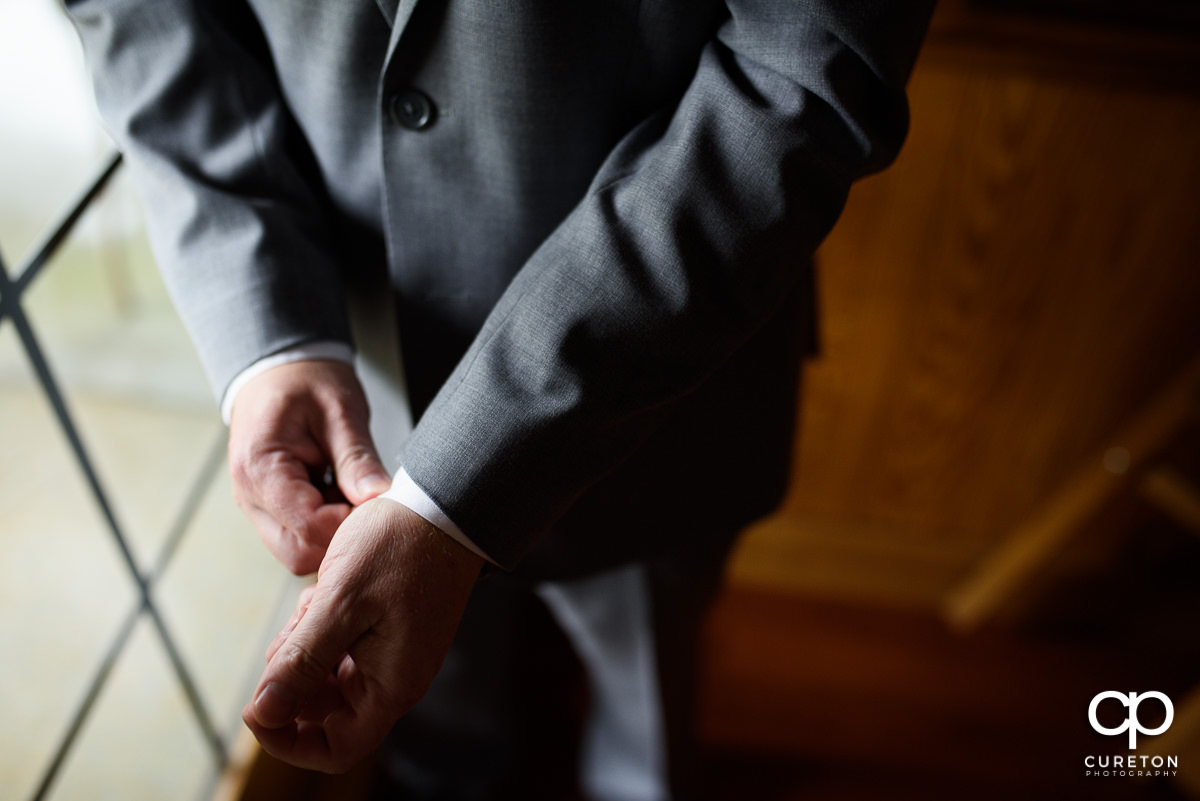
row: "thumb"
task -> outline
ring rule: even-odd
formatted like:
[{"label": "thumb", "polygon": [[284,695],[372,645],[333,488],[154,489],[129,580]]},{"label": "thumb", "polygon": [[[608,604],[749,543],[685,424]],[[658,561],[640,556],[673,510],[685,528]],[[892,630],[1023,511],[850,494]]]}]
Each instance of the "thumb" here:
[{"label": "thumb", "polygon": [[[299,623],[283,643],[273,653],[256,689],[252,706],[253,716],[265,728],[279,728],[293,722],[303,709],[318,703],[339,663],[350,648],[369,628],[352,609],[331,599],[331,593],[322,594],[318,591]],[[335,605],[340,608],[341,614],[334,614]]]},{"label": "thumb", "polygon": [[366,416],[358,417],[346,416],[333,425],[330,431],[330,454],[338,486],[345,497],[356,507],[388,490],[391,482],[388,472],[383,466],[372,441]]}]

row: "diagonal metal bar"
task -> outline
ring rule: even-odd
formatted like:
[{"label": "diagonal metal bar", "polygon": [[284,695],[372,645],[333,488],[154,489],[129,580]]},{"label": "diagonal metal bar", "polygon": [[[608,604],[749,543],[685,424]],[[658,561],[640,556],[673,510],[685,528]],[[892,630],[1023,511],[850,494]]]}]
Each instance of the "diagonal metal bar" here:
[{"label": "diagonal metal bar", "polygon": [[[224,462],[227,436],[223,426],[214,439],[165,542],[152,574],[147,581],[147,591],[164,572],[194,517],[203,499]],[[223,770],[229,761],[227,749],[203,700],[186,664],[157,607],[146,594],[146,607],[195,717],[219,770]]]},{"label": "diagonal metal bar", "polygon": [[9,278],[3,257],[2,251],[0,251],[0,322],[8,315],[10,306],[15,306],[19,295]]},{"label": "diagonal metal bar", "polygon": [[[181,670],[177,652],[147,595],[143,595],[123,622],[101,662],[54,755],[44,772],[31,801],[43,801],[47,796],[81,730],[128,641],[141,614],[149,611],[153,616],[157,631],[165,646],[173,667],[213,752],[218,772],[225,768],[228,758],[225,748],[200,700],[193,681],[186,670]],[[223,463],[227,432],[222,428],[212,444],[170,529],[153,571],[146,579],[146,587],[152,587],[164,574],[182,538],[190,526],[202,501]]]},{"label": "diagonal metal bar", "polygon": [[40,384],[52,408],[96,502],[134,580],[143,595],[146,591],[145,580],[141,575],[94,468],[56,381],[53,376],[28,319],[20,305],[19,300],[10,298],[12,284],[4,274],[0,272],[0,292],[4,295],[6,313],[12,320]]},{"label": "diagonal metal bar", "polygon": [[6,316],[12,319],[30,361],[120,552],[139,593],[138,607],[129,614],[101,663],[65,736],[44,775],[34,798],[42,799],[50,788],[131,634],[138,617],[144,612],[150,617],[196,720],[219,768],[223,769],[228,759],[226,750],[178,648],[150,594],[153,583],[165,570],[222,462],[225,443],[224,430],[212,446],[173,526],[150,576],[141,574],[72,418],[27,317],[20,305],[20,297],[65,241],[76,224],[115,173],[122,161],[121,153],[114,153],[20,269],[15,279],[10,279],[2,259],[0,263],[0,321]]},{"label": "diagonal metal bar", "polygon": [[28,319],[20,305],[20,297],[68,237],[75,225],[117,171],[123,157],[115,152],[30,256],[13,280],[0,257],[0,321],[10,316],[30,361],[133,580],[139,595],[138,606],[129,613],[98,667],[92,681],[57,750],[46,769],[33,799],[38,801],[47,795],[143,612],[149,616],[219,770],[223,770],[229,756],[185,662],[151,596],[151,587],[166,569],[223,460],[226,437],[223,429],[212,445],[172,527],[150,576],[142,576],[59,388]]},{"label": "diagonal metal bar", "polygon": [[212,720],[199,693],[198,688],[187,667],[156,606],[147,600],[146,609],[153,623],[186,697],[218,769],[223,770],[228,760],[226,747]]},{"label": "diagonal metal bar", "polygon": [[225,747],[202,702],[194,682],[149,594],[150,585],[146,577],[141,574],[65,402],[28,320],[22,309],[6,273],[0,270],[0,294],[3,298],[6,313],[13,321],[31,363],[80,467],[141,597],[144,609],[152,619],[191,707],[217,762],[223,765],[226,759]]},{"label": "diagonal metal bar", "polygon": [[[280,585],[271,608],[274,612],[261,623],[255,641],[261,644],[270,643],[278,632],[282,629],[294,610],[300,593],[316,578],[312,576],[287,576],[286,580]],[[225,737],[231,742],[229,761],[224,770],[212,773],[194,797],[192,801],[208,801],[217,797],[217,792],[225,773],[232,769],[235,773],[239,767],[233,763],[238,759],[236,740],[240,732],[246,731],[240,716],[230,721],[231,725],[224,730]],[[234,695],[248,699],[256,687],[261,673],[261,666],[251,665],[243,674],[240,684],[241,690]],[[221,798],[229,797],[223,794]]]},{"label": "diagonal metal bar", "polygon": [[210,445],[203,462],[195,477],[178,513],[170,528],[163,546],[155,562],[151,578],[153,582],[164,573],[178,546],[195,517],[200,505],[210,488],[220,469],[225,463],[228,434],[224,426],[220,426]]},{"label": "diagonal metal bar", "polygon": [[80,705],[77,709],[55,754],[45,770],[31,801],[44,801],[60,771],[66,757],[72,748],[82,728],[110,675],[117,660],[127,644],[142,610],[140,602],[126,617],[104,656]]},{"label": "diagonal metal bar", "polygon": [[119,152],[111,155],[99,172],[41,243],[33,249],[32,254],[18,272],[13,282],[18,295],[28,286],[65,240],[75,225],[97,196],[105,187],[122,162],[122,156]]}]

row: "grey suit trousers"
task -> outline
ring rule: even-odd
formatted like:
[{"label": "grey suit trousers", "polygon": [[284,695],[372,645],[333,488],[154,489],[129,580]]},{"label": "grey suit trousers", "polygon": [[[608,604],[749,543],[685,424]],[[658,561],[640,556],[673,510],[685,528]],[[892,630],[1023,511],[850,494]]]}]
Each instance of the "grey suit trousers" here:
[{"label": "grey suit trousers", "polygon": [[528,585],[500,573],[478,584],[452,650],[428,694],[395,728],[379,754],[386,773],[397,783],[397,797],[548,801],[575,798],[580,790],[592,801],[660,801],[693,798],[699,767],[692,736],[695,654],[703,610],[718,588],[724,551],[714,551],[629,565],[582,579]]}]

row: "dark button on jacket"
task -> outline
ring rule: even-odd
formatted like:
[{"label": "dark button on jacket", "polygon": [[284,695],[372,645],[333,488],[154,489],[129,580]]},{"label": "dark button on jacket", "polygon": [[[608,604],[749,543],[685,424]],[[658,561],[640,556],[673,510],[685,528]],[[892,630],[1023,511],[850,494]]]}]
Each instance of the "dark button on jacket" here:
[{"label": "dark button on jacket", "polygon": [[432,125],[436,116],[436,107],[430,98],[418,90],[409,88],[399,91],[390,100],[390,112],[394,120],[403,127],[412,130],[423,130]]}]

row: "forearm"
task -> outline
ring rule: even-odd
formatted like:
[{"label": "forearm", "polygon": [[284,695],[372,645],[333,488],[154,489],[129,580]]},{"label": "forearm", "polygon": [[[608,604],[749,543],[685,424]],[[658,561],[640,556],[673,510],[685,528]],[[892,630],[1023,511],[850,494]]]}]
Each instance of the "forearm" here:
[{"label": "forearm", "polygon": [[206,4],[167,0],[148,3],[125,0],[85,0],[68,4],[92,70],[98,105],[111,133],[126,156],[144,206],[151,243],[170,292],[198,348],[216,394],[221,395],[236,373],[261,357],[301,342],[321,339],[351,341],[325,210],[298,149],[303,144],[278,93],[270,60],[249,11],[235,3]]},{"label": "forearm", "polygon": [[732,18],[705,52],[696,75],[677,107],[643,123],[614,149],[582,202],[525,265],[491,314],[478,337],[415,431],[402,457],[410,473],[486,552],[510,566],[584,490],[632,453],[679,400],[695,389],[771,317],[809,257],[833,224],[855,177],[886,164],[898,150],[908,123],[903,87],[923,30],[927,9],[897,11],[883,18],[848,22],[850,4],[797,4],[737,3]]}]

